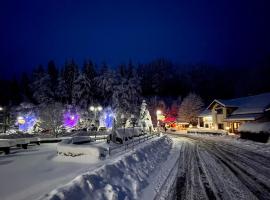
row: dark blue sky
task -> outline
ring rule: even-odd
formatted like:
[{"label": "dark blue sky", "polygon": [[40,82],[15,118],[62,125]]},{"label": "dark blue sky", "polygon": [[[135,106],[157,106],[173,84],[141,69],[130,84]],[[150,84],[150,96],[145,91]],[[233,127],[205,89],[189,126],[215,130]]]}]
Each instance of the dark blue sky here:
[{"label": "dark blue sky", "polygon": [[147,62],[159,57],[164,57],[178,63],[187,63],[206,62],[221,65],[235,64],[240,65],[254,63],[270,53],[270,0],[180,0],[176,1],[166,0],[162,1],[132,0],[119,1],[115,0],[108,1],[102,0],[91,1],[73,0],[10,0],[1,2],[0,9],[0,23],[1,27],[0,36],[0,72],[2,76],[16,72],[27,71],[41,63],[46,65],[49,59],[54,59],[58,65],[63,65],[66,59],[73,58],[80,63],[86,58],[90,58],[98,64],[104,61],[112,65],[125,62],[131,59],[135,62]]}]

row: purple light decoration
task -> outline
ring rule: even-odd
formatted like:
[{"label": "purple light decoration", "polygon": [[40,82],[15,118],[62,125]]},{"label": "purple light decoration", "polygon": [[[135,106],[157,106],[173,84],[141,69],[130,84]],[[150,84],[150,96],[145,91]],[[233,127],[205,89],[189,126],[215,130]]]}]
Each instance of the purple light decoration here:
[{"label": "purple light decoration", "polygon": [[26,132],[30,131],[32,128],[33,130],[33,128],[36,123],[37,119],[35,115],[33,114],[27,114],[23,116],[19,116],[17,120],[17,124],[19,125],[19,131]]},{"label": "purple light decoration", "polygon": [[64,126],[67,127],[71,128],[77,125],[79,121],[79,117],[80,118],[79,114],[76,113],[72,113],[68,111],[69,112],[64,113]]}]

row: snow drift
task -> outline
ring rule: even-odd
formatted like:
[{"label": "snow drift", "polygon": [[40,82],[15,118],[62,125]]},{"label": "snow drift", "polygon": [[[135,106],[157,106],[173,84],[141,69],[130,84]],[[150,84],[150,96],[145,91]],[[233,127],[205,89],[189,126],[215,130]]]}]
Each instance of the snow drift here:
[{"label": "snow drift", "polygon": [[239,131],[244,132],[258,133],[262,132],[269,133],[270,135],[270,122],[265,122],[261,123],[245,123],[239,127]]},{"label": "snow drift", "polygon": [[172,140],[165,136],[153,141],[149,144],[143,145],[134,152],[130,152],[122,157],[117,158],[113,163],[104,165],[92,172],[89,172],[79,176],[66,185],[53,191],[44,197],[44,199],[51,200],[62,200],[85,199],[96,199],[94,200],[103,199],[139,199],[140,192],[149,184],[148,179],[151,174],[155,171],[156,167],[164,162],[167,158],[172,146]]}]

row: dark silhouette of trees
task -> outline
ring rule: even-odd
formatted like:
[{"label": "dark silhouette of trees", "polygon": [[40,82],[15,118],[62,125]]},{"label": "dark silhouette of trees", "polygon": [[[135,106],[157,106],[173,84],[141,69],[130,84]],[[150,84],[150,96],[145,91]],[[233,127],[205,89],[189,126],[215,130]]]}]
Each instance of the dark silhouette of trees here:
[{"label": "dark silhouette of trees", "polygon": [[[222,67],[211,65],[205,63],[181,65],[173,63],[165,59],[156,59],[149,63],[135,64],[131,61],[126,64],[122,64],[116,67],[109,66],[104,63],[100,66],[95,65],[91,60],[85,60],[82,66],[78,66],[74,60],[67,61],[62,67],[57,67],[53,60],[49,61],[46,69],[39,65],[31,74],[23,73],[19,78],[15,78],[11,80],[0,80],[0,105],[16,105],[24,101],[38,104],[45,101],[52,102],[60,102],[66,104],[70,104],[78,102],[85,107],[93,103],[99,103],[105,105],[112,105],[112,100],[114,105],[129,104],[135,107],[137,103],[142,98],[149,100],[150,108],[155,108],[160,100],[166,101],[166,105],[170,105],[179,97],[184,98],[191,92],[198,94],[203,100],[206,105],[214,99],[224,99],[256,94],[266,92],[270,92],[270,83],[269,79],[270,69],[270,55],[255,66],[230,66]],[[124,97],[119,103],[116,99]],[[149,111],[154,113],[154,109]]]}]

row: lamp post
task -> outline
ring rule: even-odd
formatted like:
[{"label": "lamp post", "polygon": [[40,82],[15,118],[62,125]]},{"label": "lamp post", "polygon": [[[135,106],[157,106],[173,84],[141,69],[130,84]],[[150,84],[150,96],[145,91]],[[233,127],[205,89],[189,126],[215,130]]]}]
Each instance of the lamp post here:
[{"label": "lamp post", "polygon": [[[4,108],[0,106],[0,112],[3,112]],[[5,120],[3,116],[3,125],[4,127]],[[2,131],[2,126],[1,129]]]},{"label": "lamp post", "polygon": [[[120,119],[121,117],[122,126],[124,129],[124,140],[125,140],[125,115],[123,114],[121,114],[121,115]],[[124,142],[124,141],[123,141],[123,142]]]},{"label": "lamp post", "polygon": [[134,115],[132,114],[130,118],[132,123],[133,129],[133,140],[132,138],[133,144],[133,149],[134,147],[134,134],[135,136],[134,132],[136,121],[136,119]]},{"label": "lamp post", "polygon": [[162,113],[162,111],[161,110],[157,110],[156,112],[157,120],[157,127],[159,132],[160,130],[159,131],[160,124],[160,116]]},{"label": "lamp post", "polygon": [[97,112],[103,111],[101,110],[103,109],[102,106],[96,106],[98,107],[92,106],[90,106],[89,109],[91,111],[94,113],[94,122],[96,126],[96,120],[97,122],[96,116],[97,118]]}]

